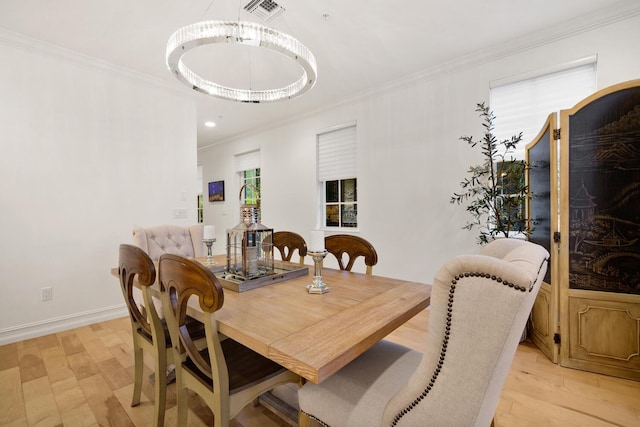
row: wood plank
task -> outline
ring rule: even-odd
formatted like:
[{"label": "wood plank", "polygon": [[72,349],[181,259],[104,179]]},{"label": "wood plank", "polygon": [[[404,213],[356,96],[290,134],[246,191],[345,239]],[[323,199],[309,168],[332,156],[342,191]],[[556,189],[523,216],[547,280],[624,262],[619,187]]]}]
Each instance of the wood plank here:
[{"label": "wood plank", "polygon": [[60,343],[56,334],[50,334],[45,336],[39,337],[37,339],[38,346],[41,351],[42,351],[49,348],[56,347],[60,347]]},{"label": "wood plank", "polygon": [[1,346],[0,347],[0,371],[3,370],[18,367],[18,354],[17,347],[16,343],[13,343]]},{"label": "wood plank", "polygon": [[102,361],[107,360],[113,357],[108,350],[108,346],[102,341],[102,337],[93,337],[93,339],[87,341],[83,341],[82,344],[85,349],[87,353],[95,363]]},{"label": "wood plank", "polygon": [[64,349],[66,354],[69,355],[85,351],[85,350],[80,341],[75,331],[71,333],[61,334],[59,336],[61,344]]},{"label": "wood plank", "polygon": [[63,381],[71,377],[76,378],[68,363],[66,354],[61,346],[56,347],[50,347],[41,351],[43,361],[51,384],[53,384],[59,381]]},{"label": "wood plank", "polygon": [[25,402],[25,409],[29,426],[62,426],[62,421],[58,412],[57,404],[50,385],[49,380],[46,376],[22,383],[22,385]]},{"label": "wood plank", "polygon": [[[133,393],[133,383],[112,391],[120,403],[123,409],[134,424],[138,426],[149,425],[149,420],[154,420],[154,402],[147,399],[146,396],[142,396],[139,404],[135,407],[131,407],[131,401]],[[165,424],[169,424],[168,413],[167,411],[165,414]]]},{"label": "wood plank", "polygon": [[[416,314],[427,307],[430,299],[431,286],[407,282],[398,285],[376,296],[273,343],[270,347],[268,357],[313,382],[318,383],[330,376]],[[353,323],[357,321],[357,326]]]},{"label": "wood plank", "polygon": [[116,358],[113,357],[106,360],[96,362],[96,366],[109,386],[113,390],[119,389],[134,382],[133,376],[126,369],[122,367]]},{"label": "wood plank", "polygon": [[96,426],[97,422],[85,397],[79,386],[77,379],[73,375],[67,379],[50,384],[57,403],[61,419],[65,427],[70,426]]},{"label": "wood plank", "polygon": [[43,364],[41,353],[36,340],[24,341],[23,345],[17,345],[18,364],[20,369],[20,374],[22,382],[27,382],[39,378],[45,377],[47,373],[44,363]]},{"label": "wood plank", "polygon": [[99,372],[97,368],[86,351],[84,351],[79,353],[75,353],[67,356],[68,362],[75,376],[79,380],[93,376]]},{"label": "wood plank", "polygon": [[129,427],[130,426],[135,426],[105,380],[99,373],[79,380],[78,382],[97,421],[101,425]]},{"label": "wood plank", "polygon": [[18,366],[0,370],[0,394],[2,397],[0,400],[0,425],[4,425],[16,421],[23,419],[26,421],[26,416],[25,407],[22,390],[22,382],[20,376],[20,370]]},{"label": "wood plank", "polygon": [[[640,382],[628,380],[559,367],[550,362],[530,341],[519,345],[496,412],[497,427],[525,427],[530,426],[575,427],[585,425],[613,427],[640,426]],[[102,415],[97,416],[107,406],[103,403],[92,407],[75,376],[53,382],[49,377],[49,383],[59,409],[60,417],[65,426],[108,424]],[[19,367],[0,369],[0,426],[28,426],[25,408],[26,403],[23,398]],[[112,419],[113,425],[126,425],[131,422],[140,427],[147,427],[152,416],[152,403],[153,387],[148,380],[150,369],[146,366],[142,405],[135,408],[130,407],[132,389],[130,385],[111,392],[106,380],[102,380],[104,391],[101,396],[102,402],[110,396],[115,397],[122,411],[116,410],[115,414],[121,414],[123,420]],[[426,328],[429,311],[423,310],[389,335],[387,339],[406,344],[420,346],[426,337]],[[287,426],[261,405],[255,407],[249,405],[231,422],[230,426],[241,427],[259,426],[264,427]],[[175,383],[168,387],[168,395],[174,396],[168,404],[166,425],[178,427],[175,410]],[[200,408],[197,415],[190,409],[188,423],[186,427],[206,426],[211,417],[199,418],[207,410]],[[128,355],[132,358],[130,339],[121,350],[118,346],[108,349],[124,356],[116,358],[120,361]],[[56,352],[51,349],[41,351],[43,361],[49,373],[49,354],[59,358],[60,346]],[[128,332],[129,325],[127,317],[107,322],[115,332],[114,324]],[[615,421],[619,411],[624,412],[629,419]],[[0,349],[0,356],[14,353],[9,349]],[[22,349],[34,343],[31,339],[29,343],[19,343]],[[635,408],[635,419],[632,415],[630,408]],[[27,394],[26,399],[30,400],[36,397]],[[561,385],[558,378],[567,378]],[[584,387],[584,394],[577,396]],[[69,335],[73,330],[62,333]],[[541,365],[535,369],[534,363]],[[129,374],[133,372],[128,366]]]}]

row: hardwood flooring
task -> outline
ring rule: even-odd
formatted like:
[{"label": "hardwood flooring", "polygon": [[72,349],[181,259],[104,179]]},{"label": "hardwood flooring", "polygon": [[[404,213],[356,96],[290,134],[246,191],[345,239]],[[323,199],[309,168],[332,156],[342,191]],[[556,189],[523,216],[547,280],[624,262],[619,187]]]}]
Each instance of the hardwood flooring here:
[{"label": "hardwood flooring", "polygon": [[[130,323],[126,317],[7,345],[0,347],[0,426],[149,426],[153,417],[153,385],[148,379],[152,359],[147,360],[142,402],[135,408],[130,407],[133,385],[133,360]],[[561,367],[553,364],[531,343],[526,342],[520,345],[501,396],[495,419],[497,427],[528,426],[621,426],[640,427],[640,383]],[[422,351],[429,312],[425,311],[394,332],[389,339]],[[289,425],[262,406],[249,405],[230,424],[236,427],[262,427]],[[195,394],[190,400],[189,426],[212,425],[212,414]],[[168,389],[166,425],[176,427],[175,387],[174,383]]]}]

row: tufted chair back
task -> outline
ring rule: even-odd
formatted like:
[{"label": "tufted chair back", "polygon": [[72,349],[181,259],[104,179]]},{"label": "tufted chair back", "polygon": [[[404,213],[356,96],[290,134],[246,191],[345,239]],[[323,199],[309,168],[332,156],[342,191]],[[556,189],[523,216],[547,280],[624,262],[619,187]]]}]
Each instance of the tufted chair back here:
[{"label": "tufted chair back", "polygon": [[166,253],[191,258],[195,258],[204,256],[203,237],[203,225],[186,226],[174,225],[160,225],[145,228],[136,226],[133,230],[133,243],[147,253],[153,262],[158,262],[161,255]]},{"label": "tufted chair back", "polygon": [[543,247],[520,239],[497,239],[484,246],[479,255],[463,255],[451,259],[440,268],[434,277],[426,352],[408,384],[397,393],[385,409],[382,425],[407,426],[418,425],[428,419],[429,425],[490,426],[502,388],[547,267],[549,254]]},{"label": "tufted chair back", "polygon": [[448,260],[437,272],[433,280],[426,349],[424,354],[384,340],[376,344],[348,365],[319,384],[307,383],[299,390],[300,427],[309,426],[311,419],[321,420],[321,424],[339,427],[389,426],[393,427],[464,426],[486,427],[490,425],[499,400],[500,394],[521,336],[547,268],[549,254],[542,246],[519,239],[498,239],[487,244],[479,254],[461,255]]}]

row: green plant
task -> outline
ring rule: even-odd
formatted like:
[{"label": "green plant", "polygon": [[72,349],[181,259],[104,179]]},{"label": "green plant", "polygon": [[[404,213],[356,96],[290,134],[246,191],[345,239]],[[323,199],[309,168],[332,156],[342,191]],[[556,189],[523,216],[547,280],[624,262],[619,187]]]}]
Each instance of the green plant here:
[{"label": "green plant", "polygon": [[477,104],[476,110],[483,121],[484,134],[481,140],[476,140],[469,135],[458,138],[473,147],[479,146],[484,159],[482,164],[471,166],[468,171],[469,176],[460,182],[462,191],[451,196],[450,203],[466,204],[466,209],[474,218],[462,228],[471,230],[475,227],[479,228],[478,243],[484,244],[497,236],[508,237],[519,234],[528,236],[531,230],[527,219],[525,205],[529,192],[524,178],[529,165],[523,160],[515,160],[512,155],[515,149],[522,139],[522,132],[504,140],[498,140],[494,134],[494,113],[483,103]]}]

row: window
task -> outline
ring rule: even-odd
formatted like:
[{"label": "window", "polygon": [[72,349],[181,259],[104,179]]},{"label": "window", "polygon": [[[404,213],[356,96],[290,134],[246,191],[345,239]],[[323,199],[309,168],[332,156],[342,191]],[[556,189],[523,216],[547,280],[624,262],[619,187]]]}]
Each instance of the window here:
[{"label": "window", "polygon": [[501,224],[513,224],[511,232],[517,234],[526,230],[527,224],[519,219],[526,218],[526,200],[525,163],[520,161],[498,161],[496,165],[497,176],[499,177],[498,194],[496,200],[502,213],[500,220]]},{"label": "window", "polygon": [[260,150],[254,150],[245,153],[239,154],[235,156],[235,169],[239,176],[239,180],[240,188],[246,184],[250,184],[240,193],[242,198],[241,203],[246,204],[257,204],[260,200],[261,179],[260,172]]},{"label": "window", "polygon": [[317,139],[318,181],[323,200],[320,209],[321,224],[325,227],[352,228],[358,227],[357,215],[358,211],[357,206],[356,145],[356,125],[348,125],[333,130],[318,134]]},{"label": "window", "polygon": [[[539,74],[523,78],[502,80],[491,84],[490,107],[496,117],[494,121],[496,139],[501,140],[507,139],[522,132],[523,136],[519,146],[513,154],[512,158],[521,160],[525,159],[525,148],[537,135],[551,113],[570,108],[596,90],[596,56],[573,62]],[[525,217],[526,199],[517,191],[525,186],[525,170],[521,163],[506,161],[496,163],[496,168],[501,171],[500,176],[502,188],[500,196],[497,200],[501,203],[504,216]],[[526,229],[526,225],[522,223],[515,223],[516,231]]]},{"label": "window", "polygon": [[535,138],[545,122],[550,113],[573,107],[578,102],[593,93],[596,89],[596,57],[593,56],[556,67],[555,69],[527,77],[523,76],[492,82],[490,94],[490,108],[495,115],[495,135],[500,140],[506,139],[523,131],[523,136],[520,146],[514,154],[515,159],[524,159],[525,146]]},{"label": "window", "polygon": [[357,227],[357,178],[348,179],[325,181],[325,226],[332,227]]},{"label": "window", "polygon": [[243,192],[243,204],[258,204],[260,200],[260,168],[254,168],[256,169],[251,169],[240,172],[241,186],[247,184],[247,186]]}]

